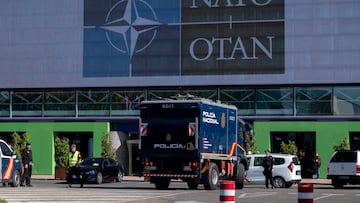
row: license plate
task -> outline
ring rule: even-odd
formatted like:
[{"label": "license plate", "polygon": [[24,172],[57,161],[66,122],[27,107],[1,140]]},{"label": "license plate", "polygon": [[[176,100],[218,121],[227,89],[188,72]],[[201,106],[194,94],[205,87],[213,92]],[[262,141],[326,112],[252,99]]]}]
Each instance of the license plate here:
[{"label": "license plate", "polygon": [[296,171],[296,175],[301,175],[301,171]]},{"label": "license plate", "polygon": [[339,179],[344,180],[348,180],[349,178],[349,176],[339,176]]}]

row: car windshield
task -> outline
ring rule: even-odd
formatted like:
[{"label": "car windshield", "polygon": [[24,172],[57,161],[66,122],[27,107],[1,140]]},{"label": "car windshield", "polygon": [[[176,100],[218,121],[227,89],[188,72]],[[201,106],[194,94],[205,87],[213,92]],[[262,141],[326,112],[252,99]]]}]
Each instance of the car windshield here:
[{"label": "car windshield", "polygon": [[102,161],[102,159],[98,158],[87,158],[83,160],[80,164],[80,165],[85,166],[100,166]]},{"label": "car windshield", "polygon": [[357,153],[354,151],[339,151],[335,153],[333,157],[332,157],[330,162],[356,162],[357,158]]}]

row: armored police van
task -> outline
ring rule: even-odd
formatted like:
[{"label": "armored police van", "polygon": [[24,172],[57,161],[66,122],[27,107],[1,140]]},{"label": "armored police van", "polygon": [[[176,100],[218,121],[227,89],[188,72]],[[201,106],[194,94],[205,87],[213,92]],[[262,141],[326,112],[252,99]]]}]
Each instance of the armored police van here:
[{"label": "armored police van", "polygon": [[4,140],[0,139],[0,158],[1,156],[0,163],[0,182],[3,183],[9,183],[11,186],[16,187],[20,185],[22,170],[20,161],[17,156],[15,152]]},{"label": "armored police van", "polygon": [[243,139],[240,135],[239,130],[241,124],[237,117],[237,108],[231,105],[227,105],[203,99],[197,100],[176,100],[144,101],[140,106],[140,127],[139,150],[142,166],[142,174],[144,178],[154,184],[157,189],[165,189],[169,186],[171,179],[179,179],[187,183],[190,189],[196,189],[199,184],[203,184],[206,189],[212,190],[216,189],[221,179],[226,180],[235,180],[236,188],[242,188],[244,184],[244,174],[247,167],[247,162],[244,154]]}]

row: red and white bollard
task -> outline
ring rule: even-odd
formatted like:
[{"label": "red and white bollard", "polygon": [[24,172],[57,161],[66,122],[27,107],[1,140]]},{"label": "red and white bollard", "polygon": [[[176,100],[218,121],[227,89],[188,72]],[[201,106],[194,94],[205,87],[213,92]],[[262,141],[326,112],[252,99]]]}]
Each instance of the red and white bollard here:
[{"label": "red and white bollard", "polygon": [[220,203],[235,203],[235,182],[233,181],[221,181],[220,184]]},{"label": "red and white bollard", "polygon": [[299,183],[298,186],[298,203],[313,203],[313,184],[301,183]]}]

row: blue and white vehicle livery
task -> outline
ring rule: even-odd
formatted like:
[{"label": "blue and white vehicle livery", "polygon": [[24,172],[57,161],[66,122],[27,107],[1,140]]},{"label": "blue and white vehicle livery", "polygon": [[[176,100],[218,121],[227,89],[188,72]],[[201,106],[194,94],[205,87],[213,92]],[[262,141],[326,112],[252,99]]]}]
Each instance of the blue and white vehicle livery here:
[{"label": "blue and white vehicle livery", "polygon": [[154,183],[157,189],[165,189],[169,187],[171,179],[179,179],[187,182],[189,188],[196,189],[199,184],[203,184],[206,189],[213,190],[217,188],[220,180],[234,180],[237,188],[241,189],[244,185],[245,171],[248,168],[243,146],[243,139],[240,135],[241,124],[237,116],[237,109],[235,106],[218,103],[203,99],[197,100],[176,100],[144,101],[140,106],[140,132],[139,145],[143,176],[152,183]]},{"label": "blue and white vehicle livery", "polygon": [[22,172],[22,169],[20,161],[17,156],[15,152],[4,140],[0,139],[0,182],[3,183],[9,183],[11,186],[16,187],[20,185],[21,176]]}]

